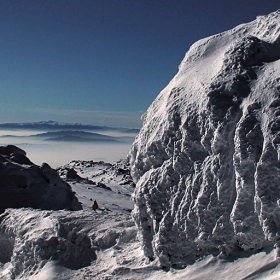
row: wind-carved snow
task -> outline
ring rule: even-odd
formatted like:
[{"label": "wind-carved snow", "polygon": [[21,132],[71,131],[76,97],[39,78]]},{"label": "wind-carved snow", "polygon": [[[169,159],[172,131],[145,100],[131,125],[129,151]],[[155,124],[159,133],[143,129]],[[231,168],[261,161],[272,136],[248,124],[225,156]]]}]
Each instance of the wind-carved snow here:
[{"label": "wind-carved snow", "polygon": [[226,256],[238,249],[260,249],[269,242],[278,246],[280,227],[280,101],[280,10],[269,15],[258,17],[254,22],[241,25],[231,30],[199,41],[192,46],[179,67],[179,72],[155,100],[143,117],[143,126],[132,147],[130,153],[133,180],[137,183],[134,195],[135,207],[133,213],[145,255],[151,259],[157,258],[163,266],[182,267],[207,254]]},{"label": "wind-carved snow", "polygon": [[[113,273],[117,268],[109,266],[113,263],[104,264],[99,262],[103,261],[102,256],[102,252],[109,248],[121,252],[125,246],[133,246],[136,238],[136,228],[134,223],[130,216],[126,214],[116,213],[99,213],[87,211],[75,211],[71,212],[63,210],[57,211],[43,211],[32,209],[23,208],[21,209],[8,209],[4,214],[0,215],[0,264],[5,263],[4,267],[0,270],[0,279],[7,279],[101,279],[105,279],[102,275],[103,270],[106,272],[111,269]],[[122,255],[123,259],[117,261],[119,265],[131,263],[130,256],[126,258]],[[79,269],[93,265],[89,271],[84,271],[82,276],[79,274]],[[46,270],[46,276],[43,270]],[[128,262],[124,263],[127,258]],[[54,273],[55,269],[58,273]],[[72,276],[65,276],[68,274]]]}]

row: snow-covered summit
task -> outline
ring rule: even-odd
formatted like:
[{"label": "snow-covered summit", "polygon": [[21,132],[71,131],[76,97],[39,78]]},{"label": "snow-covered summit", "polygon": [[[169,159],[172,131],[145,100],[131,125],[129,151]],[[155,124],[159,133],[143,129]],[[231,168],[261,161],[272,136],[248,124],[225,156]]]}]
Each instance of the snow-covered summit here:
[{"label": "snow-covered summit", "polygon": [[48,210],[57,210],[61,209],[78,210],[82,209],[82,208],[71,188],[70,185],[63,181],[59,176],[55,170],[51,168],[48,164],[44,163],[40,166],[34,165],[26,156],[26,152],[17,147],[12,145],[0,146],[0,213],[4,212],[6,208],[14,208],[29,207]]},{"label": "snow-covered summit", "polygon": [[265,16],[259,16],[255,21],[242,25],[223,33],[200,40],[192,46],[181,63],[177,74],[155,100],[143,117],[143,126],[130,151],[132,177],[137,184],[134,196],[135,206],[133,214],[138,228],[145,255],[151,259],[157,258],[163,266],[183,266],[206,254],[227,255],[238,249],[260,249],[269,242],[278,246],[280,227],[280,146],[280,10]]}]

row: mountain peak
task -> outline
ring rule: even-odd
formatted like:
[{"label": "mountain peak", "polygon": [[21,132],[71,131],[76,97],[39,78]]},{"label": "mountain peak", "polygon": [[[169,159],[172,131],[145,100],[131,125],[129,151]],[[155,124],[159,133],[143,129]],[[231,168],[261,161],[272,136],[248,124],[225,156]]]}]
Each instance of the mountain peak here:
[{"label": "mountain peak", "polygon": [[279,98],[280,80],[280,10],[268,15],[258,17],[255,21],[240,25],[231,30],[200,40],[191,47],[179,67],[179,71],[151,105],[143,117],[143,126],[130,151],[132,175],[137,184],[134,196],[135,206],[133,214],[140,233],[142,245],[146,256],[151,259],[157,258],[163,266],[181,267],[207,254],[227,256],[236,250],[260,249],[267,242],[278,245],[280,227],[280,190],[279,186],[280,172],[279,156],[280,152]]}]

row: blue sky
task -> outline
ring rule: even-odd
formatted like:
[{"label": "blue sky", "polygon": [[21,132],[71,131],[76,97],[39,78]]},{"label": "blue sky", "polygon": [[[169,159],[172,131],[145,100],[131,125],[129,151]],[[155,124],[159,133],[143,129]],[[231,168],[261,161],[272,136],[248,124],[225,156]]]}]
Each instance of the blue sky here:
[{"label": "blue sky", "polygon": [[239,24],[253,20],[257,15],[266,14],[280,8],[279,1],[233,0],[228,1],[220,0],[214,1],[202,0],[62,0],[0,0],[0,122],[17,122],[51,120],[66,122],[80,122],[89,124],[137,127],[141,126],[140,116],[177,72],[178,66],[191,45],[197,40],[232,28]]}]

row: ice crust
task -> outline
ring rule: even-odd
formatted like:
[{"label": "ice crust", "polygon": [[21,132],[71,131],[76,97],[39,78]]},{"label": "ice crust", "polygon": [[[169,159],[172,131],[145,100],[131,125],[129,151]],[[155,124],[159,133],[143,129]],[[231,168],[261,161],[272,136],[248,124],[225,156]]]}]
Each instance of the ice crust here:
[{"label": "ice crust", "polygon": [[26,152],[17,147],[12,145],[0,146],[0,213],[4,212],[6,208],[14,208],[29,207],[46,210],[57,210],[61,209],[76,210],[83,209],[71,188],[71,186],[61,179],[55,170],[51,168],[48,164],[44,163],[40,166],[34,165],[26,156]]},{"label": "ice crust", "polygon": [[[108,270],[107,265],[102,263],[94,270],[95,264],[90,271],[79,277],[74,277],[75,271],[89,266],[94,262],[100,261],[100,252],[113,247],[120,250],[125,243],[135,242],[137,229],[130,215],[118,213],[97,213],[90,211],[67,211],[63,210],[55,211],[39,210],[23,208],[21,209],[7,209],[0,217],[0,263],[4,264],[0,274],[1,279],[65,279],[106,279],[98,276],[104,270]],[[71,276],[66,276],[61,272],[51,274],[51,270],[47,266],[52,266],[59,271],[60,266],[64,272],[71,272]],[[48,276],[42,278],[41,274],[44,269],[48,269]]]},{"label": "ice crust", "polygon": [[280,10],[268,15],[259,17],[253,22],[241,25],[229,31],[200,40],[192,46],[181,63],[177,74],[162,91],[143,116],[143,127],[130,149],[131,171],[136,187],[134,194],[135,205],[133,213],[145,255],[151,259],[158,259],[162,266],[182,267],[208,254],[227,256],[236,250],[260,249],[269,242],[278,246],[280,227],[280,94]]}]

